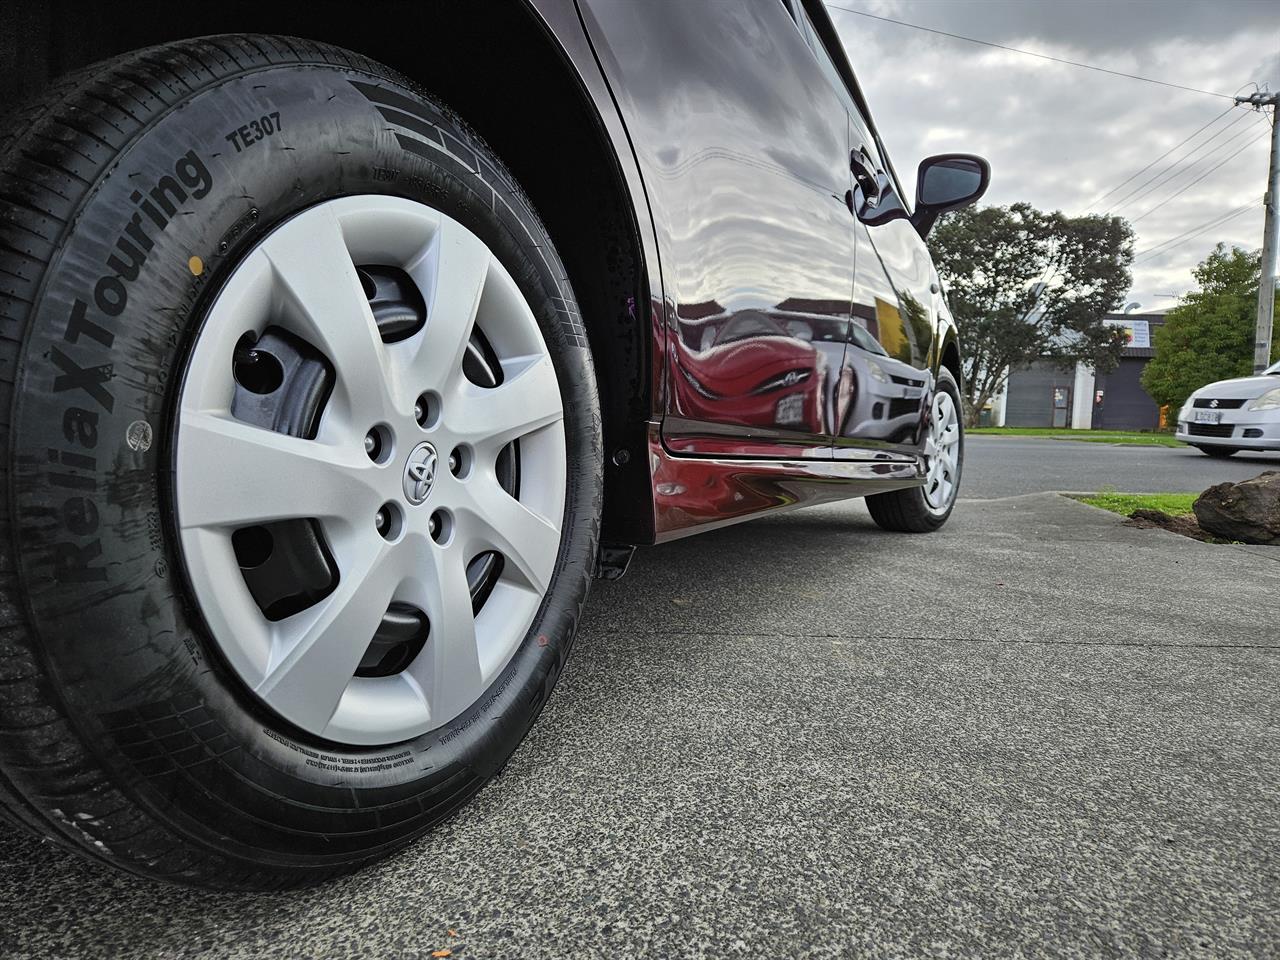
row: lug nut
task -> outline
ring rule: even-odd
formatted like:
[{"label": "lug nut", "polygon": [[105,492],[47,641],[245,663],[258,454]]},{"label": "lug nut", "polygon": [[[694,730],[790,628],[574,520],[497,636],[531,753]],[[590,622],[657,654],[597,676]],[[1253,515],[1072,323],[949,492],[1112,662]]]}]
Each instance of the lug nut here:
[{"label": "lug nut", "polygon": [[393,541],[399,538],[403,529],[404,517],[400,507],[393,501],[384,504],[375,514],[375,526],[379,534],[388,541]]},{"label": "lug nut", "polygon": [[414,417],[419,426],[425,429],[433,429],[439,421],[440,415],[440,398],[438,394],[429,391],[421,394],[416,398],[414,406]]},{"label": "lug nut", "polygon": [[364,449],[368,457],[376,463],[386,463],[393,451],[394,445],[393,439],[387,427],[380,425],[370,429],[364,439]]},{"label": "lug nut", "polygon": [[452,535],[454,520],[452,514],[446,509],[441,509],[433,512],[428,521],[428,533],[437,544],[443,545],[449,542]]},{"label": "lug nut", "polygon": [[447,463],[450,473],[457,478],[464,480],[470,475],[474,462],[474,452],[470,446],[463,444],[453,449],[448,456]]},{"label": "lug nut", "polygon": [[453,531],[454,518],[447,509],[441,509],[433,512],[428,521],[428,533],[436,543],[443,545],[449,542]]}]

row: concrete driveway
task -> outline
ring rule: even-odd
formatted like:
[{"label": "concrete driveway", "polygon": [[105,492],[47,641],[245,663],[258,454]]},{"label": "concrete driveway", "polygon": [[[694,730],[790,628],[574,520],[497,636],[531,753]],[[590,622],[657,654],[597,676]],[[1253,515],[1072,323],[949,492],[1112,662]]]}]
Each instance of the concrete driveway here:
[{"label": "concrete driveway", "polygon": [[858,503],[805,510],[641,552],[627,579],[597,586],[569,669],[544,716],[506,771],[452,822],[389,863],[314,891],[266,897],[211,895],[118,876],[22,836],[0,835],[0,955],[53,957],[338,956],[417,958],[446,947],[457,957],[1274,956],[1280,953],[1280,551],[1212,546],[1122,526],[1116,517],[1049,495],[963,504],[946,530],[928,538],[880,534]]}]

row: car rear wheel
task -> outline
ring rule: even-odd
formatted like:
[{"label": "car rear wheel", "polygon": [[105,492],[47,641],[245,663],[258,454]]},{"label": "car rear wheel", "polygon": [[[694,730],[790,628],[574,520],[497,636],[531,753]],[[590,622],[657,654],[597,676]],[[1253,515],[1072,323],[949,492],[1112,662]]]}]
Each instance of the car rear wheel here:
[{"label": "car rear wheel", "polygon": [[924,450],[925,481],[922,486],[868,496],[865,502],[873,519],[883,529],[898,532],[932,532],[944,525],[954,509],[963,469],[964,435],[961,400],[957,382],[949,370],[942,368],[938,374],[936,388],[930,407]]},{"label": "car rear wheel", "polygon": [[543,706],[564,664],[593,570],[601,501],[601,442],[594,374],[574,299],[552,242],[509,172],[462,121],[386,68],[331,46],[262,37],[218,37],[138,51],[69,79],[15,121],[0,144],[0,276],[5,277],[3,364],[9,454],[0,467],[12,513],[3,519],[8,554],[0,570],[0,807],[8,817],[74,848],[140,873],[218,887],[275,888],[318,881],[394,851],[456,810],[502,767]]}]

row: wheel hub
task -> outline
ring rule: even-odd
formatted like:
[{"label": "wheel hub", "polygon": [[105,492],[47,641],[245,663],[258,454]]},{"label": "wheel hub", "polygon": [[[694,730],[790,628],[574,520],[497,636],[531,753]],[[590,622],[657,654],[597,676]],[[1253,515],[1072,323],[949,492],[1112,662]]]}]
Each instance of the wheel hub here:
[{"label": "wheel hub", "polygon": [[215,642],[235,672],[266,705],[303,730],[331,741],[370,745],[403,741],[445,724],[479,699],[525,638],[551,581],[559,546],[567,474],[563,413],[556,373],[536,319],[512,277],[477,236],[439,211],[404,199],[363,195],[330,201],[301,212],[271,232],[235,266],[210,308],[192,350],[180,392],[176,427],[174,497],[183,557],[197,603]]}]

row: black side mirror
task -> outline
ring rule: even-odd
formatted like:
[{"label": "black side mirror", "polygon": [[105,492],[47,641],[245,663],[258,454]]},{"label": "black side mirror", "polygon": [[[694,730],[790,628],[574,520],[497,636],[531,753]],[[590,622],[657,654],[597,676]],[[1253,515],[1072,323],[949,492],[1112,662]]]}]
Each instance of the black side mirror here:
[{"label": "black side mirror", "polygon": [[963,154],[946,154],[927,158],[918,167],[916,208],[911,221],[924,238],[942,213],[972,204],[984,194],[990,182],[990,166],[986,160],[978,156]]}]

